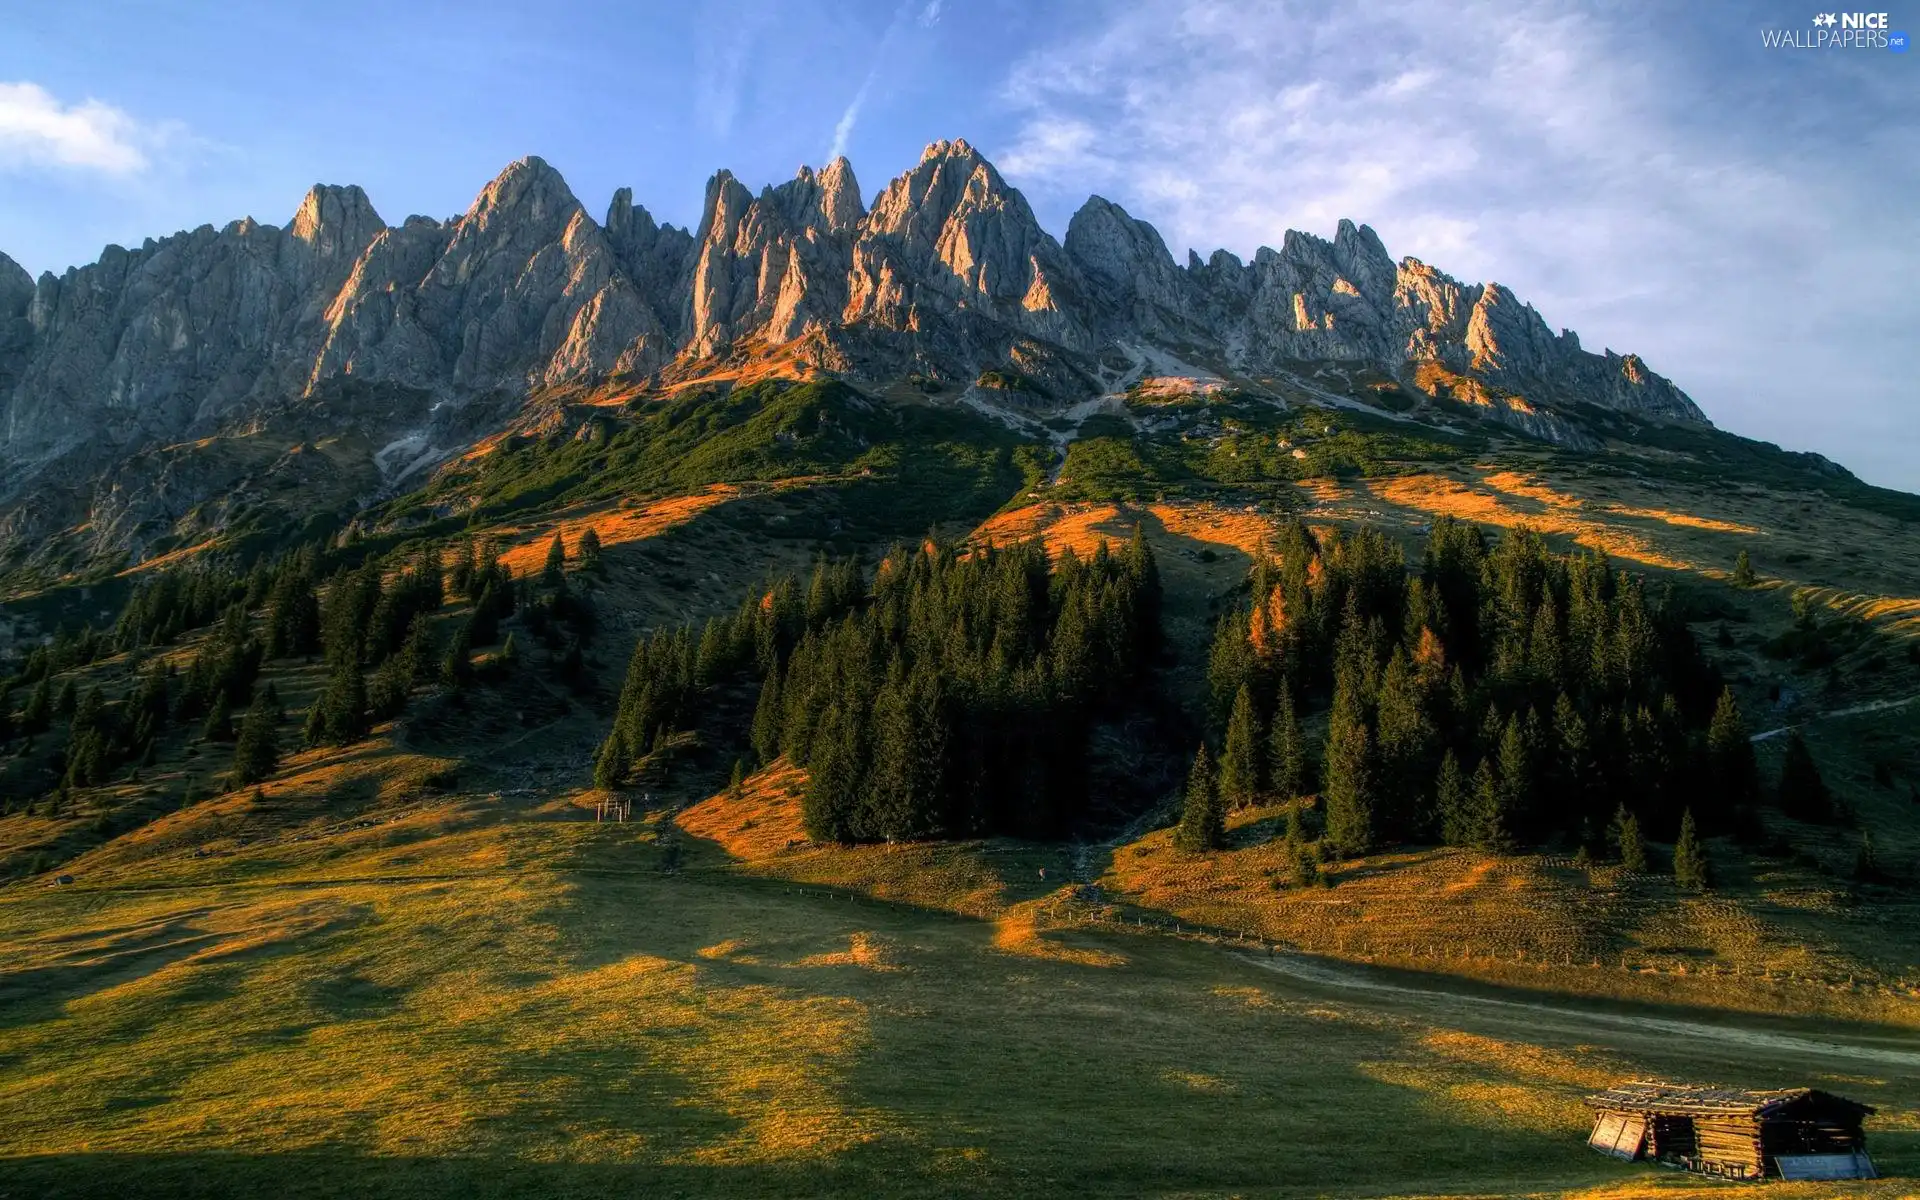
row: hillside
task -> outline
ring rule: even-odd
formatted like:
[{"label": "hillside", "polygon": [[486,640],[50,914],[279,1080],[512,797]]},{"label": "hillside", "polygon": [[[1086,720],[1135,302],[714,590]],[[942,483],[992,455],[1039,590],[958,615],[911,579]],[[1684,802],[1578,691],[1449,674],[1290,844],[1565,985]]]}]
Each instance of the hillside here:
[{"label": "hillside", "polygon": [[[757,197],[720,175],[699,231],[660,228],[625,196],[596,224],[537,159],[513,167],[458,222],[386,226],[354,191],[317,191],[286,232],[251,226],[103,259],[96,276],[241,254],[281,291],[233,408],[190,407],[112,445],[9,445],[0,631],[0,1119],[6,1174],[37,1195],[249,1193],[821,1195],[1669,1195],[1720,1185],[1605,1160],[1583,1148],[1585,1091],[1637,1075],[1831,1088],[1880,1107],[1868,1130],[1882,1182],[1775,1187],[1782,1196],[1905,1196],[1920,1165],[1920,724],[1920,498],[1869,487],[1829,462],[1722,432],[1637,359],[1587,355],[1495,286],[1464,288],[1346,224],[1332,243],[1292,235],[1253,262],[1173,263],[1155,233],[1099,200],[1055,243],[970,147],[944,142],[866,208],[843,162]],[[1291,713],[1299,772],[1232,765],[1237,703],[1277,749]],[[21,406],[91,320],[76,313],[4,380]],[[493,315],[451,281],[507,270],[549,297]],[[418,279],[412,329],[378,299],[402,264]],[[1424,738],[1392,740],[1411,676]],[[957,273],[961,244],[1026,258]],[[1442,753],[1480,790],[1443,798]],[[1564,755],[1563,710],[1601,750]],[[1350,735],[1381,774],[1355,784]]]}]

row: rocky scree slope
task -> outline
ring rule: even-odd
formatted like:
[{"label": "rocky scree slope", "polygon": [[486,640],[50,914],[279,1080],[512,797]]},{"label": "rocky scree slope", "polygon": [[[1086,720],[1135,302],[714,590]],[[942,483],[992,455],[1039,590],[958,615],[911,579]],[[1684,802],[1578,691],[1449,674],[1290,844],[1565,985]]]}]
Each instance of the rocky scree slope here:
[{"label": "rocky scree slope", "polygon": [[113,477],[140,479],[166,470],[123,471],[130,459],[214,433],[271,431],[291,447],[350,435],[388,486],[502,424],[534,389],[635,376],[668,386],[759,355],[871,381],[914,375],[967,387],[988,368],[1017,386],[971,393],[988,404],[1070,405],[1175,365],[1249,381],[1325,362],[1360,367],[1477,405],[1485,415],[1555,440],[1581,440],[1565,413],[1580,402],[1649,418],[1706,423],[1691,399],[1632,355],[1590,354],[1498,284],[1465,285],[1414,259],[1392,260],[1371,228],[1342,221],[1332,241],[1293,231],[1246,263],[1224,250],[1178,265],[1155,230],[1105,199],[1089,198],[1059,241],[1040,228],[1025,198],[965,141],[941,141],[867,206],[845,158],[755,194],[724,170],[711,178],[697,230],[661,225],[622,188],[596,223],[551,166],[532,156],[510,165],[459,218],[385,224],[359,187],[315,186],[285,229],[246,219],[104,252],[98,263],[37,279],[0,254],[0,546],[86,522],[97,550],[131,553],[206,496],[259,481],[260,463],[187,472],[172,504],[143,504]]}]

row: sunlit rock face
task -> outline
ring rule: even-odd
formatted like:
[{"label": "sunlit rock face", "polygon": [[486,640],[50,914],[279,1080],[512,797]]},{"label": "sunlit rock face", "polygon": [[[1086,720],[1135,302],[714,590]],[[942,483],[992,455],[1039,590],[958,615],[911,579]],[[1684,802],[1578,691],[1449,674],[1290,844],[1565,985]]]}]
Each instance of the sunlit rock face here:
[{"label": "sunlit rock face", "polygon": [[533,156],[509,165],[458,218],[386,224],[359,187],[315,186],[283,228],[243,220],[104,251],[97,263],[36,279],[0,254],[0,502],[18,502],[46,470],[71,483],[132,453],[266,418],[308,423],[315,436],[365,421],[367,437],[398,437],[417,413],[353,411],[318,401],[350,383],[422,398],[439,427],[405,436],[447,441],[454,411],[548,385],[696,369],[702,361],[805,343],[814,362],[876,380],[913,370],[965,386],[987,368],[1011,368],[1057,403],[1072,403],[1117,385],[1115,365],[1161,352],[1215,371],[1258,376],[1313,362],[1352,363],[1452,397],[1541,437],[1579,440],[1565,415],[1581,402],[1673,421],[1706,421],[1689,397],[1631,355],[1591,355],[1499,284],[1463,284],[1414,259],[1393,260],[1371,228],[1342,220],[1332,240],[1292,231],[1245,263],[1223,250],[1177,262],[1154,227],[1095,196],[1072,217],[1063,243],[1040,228],[1027,201],[966,141],[937,142],[867,205],[845,158],[754,193],[725,170],[713,175],[694,231],[660,224],[622,188],[597,222],[551,166]]}]

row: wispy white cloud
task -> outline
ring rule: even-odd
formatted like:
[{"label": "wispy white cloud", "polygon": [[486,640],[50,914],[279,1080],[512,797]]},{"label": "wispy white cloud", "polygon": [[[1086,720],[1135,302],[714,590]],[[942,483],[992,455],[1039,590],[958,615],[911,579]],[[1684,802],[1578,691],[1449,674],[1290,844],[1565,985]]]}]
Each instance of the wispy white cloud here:
[{"label": "wispy white cloud", "polygon": [[[1430,0],[1137,0],[1080,23],[1074,35],[1017,60],[1003,89],[1017,132],[999,164],[1013,181],[1047,199],[1072,204],[1092,187],[1159,225],[1172,247],[1225,245],[1244,254],[1296,227],[1328,234],[1341,216],[1372,223],[1394,253],[1415,254],[1459,275],[1510,284],[1553,322],[1581,329],[1589,346],[1637,350],[1734,427],[1871,460],[1884,449],[1812,436],[1809,397],[1842,389],[1893,404],[1906,376],[1884,333],[1890,313],[1920,327],[1911,277],[1920,243],[1920,212],[1894,201],[1919,183],[1909,134],[1872,148],[1826,131],[1862,128],[1835,89],[1881,89],[1875,111],[1904,106],[1859,64],[1784,62],[1710,64],[1651,11],[1488,0],[1463,4]],[[1723,44],[1751,32],[1724,9]],[[1920,426],[1904,454],[1920,462]]]},{"label": "wispy white cloud", "polygon": [[843,154],[874,81],[876,72],[870,71],[836,123],[832,141],[826,157],[829,162]]},{"label": "wispy white cloud", "polygon": [[[894,47],[905,31],[915,9],[917,0],[901,0],[873,53],[873,62],[835,126],[833,138],[826,157],[830,161],[844,153],[862,110],[884,70],[893,66]],[[943,0],[928,0],[919,10],[918,24],[923,28],[932,28],[939,19]]]},{"label": "wispy white cloud", "polygon": [[151,154],[181,132],[174,123],[145,124],[121,109],[92,98],[66,105],[44,88],[32,82],[0,82],[0,169],[16,170],[54,168],[93,172],[120,178],[140,174],[152,165]]}]

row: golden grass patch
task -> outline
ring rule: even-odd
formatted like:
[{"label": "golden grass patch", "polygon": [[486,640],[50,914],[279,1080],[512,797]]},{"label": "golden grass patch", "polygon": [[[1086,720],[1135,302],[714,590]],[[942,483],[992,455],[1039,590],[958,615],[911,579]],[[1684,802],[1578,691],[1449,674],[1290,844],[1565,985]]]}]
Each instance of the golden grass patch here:
[{"label": "golden grass patch", "polygon": [[583,511],[560,515],[555,521],[535,527],[497,529],[493,534],[505,542],[500,558],[516,576],[532,575],[543,569],[551,540],[557,531],[563,539],[570,557],[576,554],[580,536],[591,527],[606,548],[656,537],[741,494],[742,489],[732,484],[715,484],[695,493],[650,501],[631,509],[608,503]]}]

